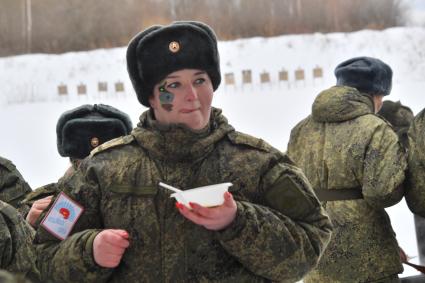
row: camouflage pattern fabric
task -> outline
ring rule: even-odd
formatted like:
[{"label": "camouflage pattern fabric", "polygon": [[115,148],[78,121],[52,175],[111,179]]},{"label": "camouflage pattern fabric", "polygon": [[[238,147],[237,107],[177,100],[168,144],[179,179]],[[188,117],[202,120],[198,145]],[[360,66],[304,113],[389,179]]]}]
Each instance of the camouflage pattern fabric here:
[{"label": "camouflage pattern fabric", "polygon": [[20,202],[24,199],[26,194],[30,193],[32,191],[30,187],[16,168],[14,164],[10,161],[4,158],[0,157],[0,200],[5,202],[11,205],[20,210]]},{"label": "camouflage pattern fabric", "polygon": [[57,187],[57,183],[51,183],[36,189],[25,196],[25,197],[21,202],[21,211],[25,211],[22,214],[25,219],[34,202],[38,200],[42,199],[48,196],[53,195],[57,192],[58,188]]},{"label": "camouflage pattern fabric", "polygon": [[19,273],[26,276],[31,279],[36,280],[38,279],[38,272],[35,267],[35,251],[32,242],[35,232],[25,220],[21,216],[16,209],[4,202],[0,201],[0,249],[1,253],[0,262],[0,268],[15,273]]},{"label": "camouflage pattern fabric", "polygon": [[[61,242],[40,226],[35,241],[40,249],[38,260],[44,278],[60,282],[296,282],[315,266],[330,238],[331,228],[330,222],[304,175],[286,156],[263,141],[234,131],[219,109],[213,109],[208,128],[195,132],[179,125],[163,126],[152,119],[150,111],[143,113],[139,125],[130,135],[104,144],[82,163],[78,172],[59,184],[60,189],[83,206],[85,211],[74,227],[71,236]],[[232,182],[231,191],[237,203],[237,216],[233,223],[223,231],[210,231],[185,219],[177,210],[169,192],[157,185],[161,181],[184,189],[224,182]],[[128,230],[130,237],[130,246],[126,251],[119,266],[114,269],[102,268],[95,263],[92,254],[92,242],[100,229],[115,228]]]},{"label": "camouflage pattern fabric", "polygon": [[390,123],[393,127],[398,136],[400,141],[405,148],[407,147],[408,138],[407,134],[408,128],[409,130],[410,125],[414,118],[414,114],[410,108],[401,104],[400,101],[395,102],[387,100],[383,102],[383,105],[378,114]]},{"label": "camouflage pattern fabric", "polygon": [[[42,199],[49,196],[54,195],[57,191],[58,193],[58,188],[57,183],[51,183],[46,185],[45,185],[34,190],[27,194],[24,199],[20,202],[20,208],[19,210],[25,219],[27,215],[35,201]],[[74,167],[74,162],[72,162],[72,166],[68,168],[63,177],[57,182],[61,182],[62,179],[67,178],[72,175],[75,171],[76,170]]]},{"label": "camouflage pattern fabric", "polygon": [[4,270],[0,270],[0,283],[29,283],[31,282],[24,277],[25,276],[19,275],[15,275],[8,272]]},{"label": "camouflage pattern fabric", "polygon": [[311,115],[299,123],[291,132],[287,153],[304,172],[314,188],[326,190],[351,189],[357,188],[362,191],[364,199],[328,201],[324,204],[334,227],[331,241],[316,269],[305,278],[303,282],[373,282],[400,273],[403,269],[400,261],[397,242],[389,218],[384,209],[399,202],[403,195],[402,183],[405,177],[406,157],[403,149],[391,127],[385,121],[374,115],[372,98],[365,94],[361,94],[354,88],[339,86],[324,91],[318,95],[314,102]]},{"label": "camouflage pattern fabric", "polygon": [[425,109],[417,114],[412,123],[408,132],[408,173],[406,193],[406,201],[409,207],[412,212],[421,216],[421,217],[425,217]]}]

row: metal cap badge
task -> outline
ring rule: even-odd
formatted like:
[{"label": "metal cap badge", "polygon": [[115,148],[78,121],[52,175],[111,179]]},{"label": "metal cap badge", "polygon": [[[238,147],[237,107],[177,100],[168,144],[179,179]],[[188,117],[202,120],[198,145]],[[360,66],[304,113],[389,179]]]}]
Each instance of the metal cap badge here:
[{"label": "metal cap badge", "polygon": [[96,148],[100,143],[99,139],[97,137],[93,137],[92,139],[91,137],[90,143],[93,148]]},{"label": "metal cap badge", "polygon": [[169,46],[169,50],[173,53],[177,53],[180,49],[180,44],[178,42],[174,41],[170,42]]}]

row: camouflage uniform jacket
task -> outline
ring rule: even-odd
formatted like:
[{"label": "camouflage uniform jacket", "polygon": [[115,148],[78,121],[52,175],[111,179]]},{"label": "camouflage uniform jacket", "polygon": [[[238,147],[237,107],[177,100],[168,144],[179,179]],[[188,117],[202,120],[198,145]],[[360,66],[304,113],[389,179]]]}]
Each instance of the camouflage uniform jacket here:
[{"label": "camouflage uniform jacket", "polygon": [[21,202],[21,209],[22,215],[25,219],[35,201],[42,199],[48,196],[53,195],[58,191],[58,188],[57,183],[51,183],[46,185],[45,185],[36,189],[25,196],[25,197]]},{"label": "camouflage uniform jacket", "polygon": [[4,270],[0,270],[0,282],[3,283],[32,283],[24,277],[25,276],[12,274]]},{"label": "camouflage uniform jacket", "polygon": [[0,259],[0,268],[14,273],[18,273],[25,275],[34,280],[37,280],[38,276],[38,272],[35,267],[35,254],[32,242],[35,232],[25,220],[21,216],[16,209],[4,202],[0,201],[0,250],[1,254]]},{"label": "camouflage uniform jacket", "polygon": [[408,173],[406,195],[406,201],[411,211],[425,218],[425,109],[417,114],[412,123],[408,132]]},{"label": "camouflage uniform jacket", "polygon": [[0,200],[5,202],[11,205],[20,210],[20,202],[24,199],[26,194],[30,193],[32,191],[30,187],[16,168],[14,164],[10,161],[4,158],[0,157]]},{"label": "camouflage uniform jacket", "polygon": [[405,177],[406,159],[404,151],[390,125],[373,114],[373,101],[365,94],[361,94],[354,88],[337,86],[324,91],[314,100],[311,115],[299,123],[291,132],[287,154],[304,172],[314,188],[323,190],[356,189],[361,190],[364,199],[328,201],[325,206],[334,227],[331,241],[316,269],[306,277],[305,282],[368,282],[399,273],[403,270],[399,257],[398,246],[387,214],[384,209],[399,202],[403,195],[402,183]]},{"label": "camouflage uniform jacket", "polygon": [[[138,127],[128,136],[107,142],[93,151],[74,175],[59,185],[63,191],[82,205],[86,209],[72,230],[72,236],[61,242],[48,233],[41,225],[37,232],[36,242],[41,249],[38,260],[43,274],[56,282],[265,282],[273,281],[294,282],[300,279],[315,266],[330,237],[331,228],[329,220],[302,172],[292,164],[286,156],[263,141],[234,131],[219,109],[213,109],[208,130],[193,132],[182,126],[162,126],[152,119],[150,111],[143,113]],[[237,203],[237,216],[233,223],[222,231],[210,231],[187,220],[175,209],[175,201],[167,190],[157,187],[160,181],[182,188],[190,188],[229,181],[233,183],[231,190]],[[94,262],[92,254],[92,242],[99,229],[116,228],[128,230],[130,237],[130,246],[126,251],[119,266],[114,269],[101,268]]]},{"label": "camouflage uniform jacket", "polygon": [[[27,194],[20,204],[21,208],[20,209],[23,216],[25,219],[35,201],[39,200],[44,198],[55,194],[59,191],[58,184],[59,183],[51,183],[46,185],[45,185],[38,188]],[[71,166],[66,172],[63,177],[62,177],[57,181],[62,183],[64,178],[67,178],[75,172],[75,171]]]}]

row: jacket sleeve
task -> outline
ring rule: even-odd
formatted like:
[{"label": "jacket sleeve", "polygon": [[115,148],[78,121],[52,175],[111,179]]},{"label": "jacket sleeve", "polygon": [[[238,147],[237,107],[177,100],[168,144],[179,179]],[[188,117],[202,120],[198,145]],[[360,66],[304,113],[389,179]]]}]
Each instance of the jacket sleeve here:
[{"label": "jacket sleeve", "polygon": [[26,276],[26,277],[36,281],[39,279],[39,275],[35,265],[35,250],[32,243],[34,236],[34,231],[26,221],[22,217],[17,210],[7,204],[0,201],[0,250],[1,254],[0,261],[0,267],[14,273],[18,273]]},{"label": "jacket sleeve", "polygon": [[405,150],[399,142],[396,133],[386,124],[382,123],[375,130],[365,153],[363,172],[363,183],[362,192],[365,200],[370,206],[378,208],[383,208],[391,206],[399,202],[404,194],[403,184],[405,177],[405,171],[407,166]]},{"label": "jacket sleeve", "polygon": [[273,281],[286,282],[294,282],[299,280],[317,264],[319,258],[330,240],[332,227],[329,218],[314,194],[310,185],[300,170],[288,164],[278,163],[263,176],[261,183],[261,189],[265,200],[263,205],[241,201],[237,201],[237,215],[235,221],[225,230],[218,232],[222,246],[248,269],[258,275]]},{"label": "jacket sleeve", "polygon": [[406,192],[406,201],[411,211],[425,218],[425,138],[425,123],[424,119],[425,111],[421,111],[414,119],[408,132],[408,143],[409,147],[408,154],[408,174]]},{"label": "jacket sleeve", "polygon": [[[94,170],[82,168],[72,176],[64,180],[58,184],[59,191],[63,191],[66,195],[84,207],[84,211],[75,224],[71,233],[66,239],[62,241],[58,239],[51,234],[42,226],[37,223],[38,227],[36,235],[35,242],[37,249],[37,265],[40,271],[43,281],[64,282],[105,282],[112,273],[112,269],[102,268],[95,263],[93,256],[93,241],[95,237],[102,228],[102,223],[99,217],[98,204],[100,198],[99,191]],[[45,215],[42,215],[39,220],[43,219]]]},{"label": "jacket sleeve", "polygon": [[0,157],[0,200],[1,200],[19,209],[19,203],[24,199],[26,195],[32,191],[30,187],[16,168],[14,164],[8,160]]},{"label": "jacket sleeve", "polygon": [[24,218],[26,218],[33,205],[36,201],[55,194],[58,189],[57,188],[57,183],[51,183],[49,184],[48,184],[38,188],[31,192],[27,194],[25,198],[21,201],[19,210],[21,214]]}]

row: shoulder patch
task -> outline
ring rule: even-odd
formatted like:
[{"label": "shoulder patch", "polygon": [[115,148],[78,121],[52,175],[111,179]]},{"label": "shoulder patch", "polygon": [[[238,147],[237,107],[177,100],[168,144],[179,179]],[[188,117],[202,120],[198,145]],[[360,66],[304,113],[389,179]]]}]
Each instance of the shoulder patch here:
[{"label": "shoulder patch", "polygon": [[98,153],[106,150],[112,148],[122,145],[129,144],[135,140],[134,136],[132,135],[127,135],[125,136],[119,137],[106,142],[100,145],[91,151],[89,156],[92,157]]},{"label": "shoulder patch", "polygon": [[63,192],[60,192],[58,196],[40,224],[41,226],[53,235],[61,240],[66,239],[71,232],[73,227],[76,223],[83,212],[84,208],[78,203],[72,199]]},{"label": "shoulder patch", "polygon": [[252,147],[263,151],[270,152],[273,150],[273,147],[263,140],[252,136],[250,135],[235,131],[234,131],[230,133],[229,132],[228,136],[230,140],[233,144],[244,145]]}]

